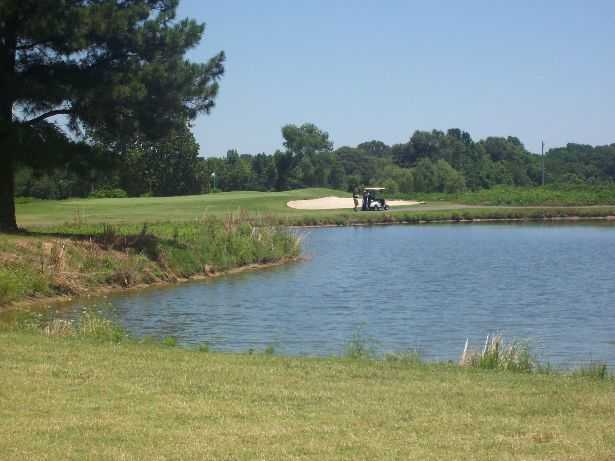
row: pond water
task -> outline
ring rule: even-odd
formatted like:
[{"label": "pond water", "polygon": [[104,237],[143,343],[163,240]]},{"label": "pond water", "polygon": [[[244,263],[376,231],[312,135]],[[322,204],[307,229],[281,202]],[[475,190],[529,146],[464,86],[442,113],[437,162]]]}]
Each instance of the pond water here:
[{"label": "pond water", "polygon": [[[297,231],[303,235],[306,260],[286,266],[194,283],[109,298],[122,324],[134,335],[173,336],[182,344],[207,343],[215,350],[232,351],[261,350],[272,345],[277,353],[296,355],[340,354],[356,332],[380,352],[418,350],[428,360],[458,360],[467,337],[478,348],[487,334],[500,333],[507,339],[529,340],[540,359],[557,366],[574,366],[582,362],[604,361],[615,365],[615,227],[607,225],[524,225],[430,225],[327,228]],[[77,312],[83,305],[75,304],[72,312]]]}]

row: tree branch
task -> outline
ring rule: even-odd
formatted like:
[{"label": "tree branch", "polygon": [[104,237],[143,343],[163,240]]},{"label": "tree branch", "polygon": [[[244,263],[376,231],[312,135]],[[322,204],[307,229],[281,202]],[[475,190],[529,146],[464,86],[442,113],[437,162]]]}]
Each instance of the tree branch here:
[{"label": "tree branch", "polygon": [[28,125],[32,125],[42,121],[50,117],[52,117],[58,115],[64,115],[71,114],[73,110],[69,109],[59,109],[55,110],[52,110],[42,114],[30,120],[24,122],[24,124]]}]

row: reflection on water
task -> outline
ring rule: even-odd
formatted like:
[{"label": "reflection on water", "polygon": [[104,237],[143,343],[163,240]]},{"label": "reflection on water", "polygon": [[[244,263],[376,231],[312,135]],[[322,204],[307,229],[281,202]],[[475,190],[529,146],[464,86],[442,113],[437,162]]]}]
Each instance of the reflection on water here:
[{"label": "reflection on water", "polygon": [[457,360],[467,337],[478,345],[488,333],[499,333],[508,338],[529,338],[541,359],[559,365],[572,365],[580,361],[599,360],[615,364],[615,227],[582,225],[422,225],[361,228],[326,228],[307,231],[304,244],[307,261],[273,269],[237,275],[206,282],[194,283],[111,298],[122,323],[135,335],[176,336],[181,344],[208,342],[216,350],[244,351],[251,348],[260,350],[272,344],[277,352],[288,354],[338,354],[357,328],[382,351],[420,350],[426,358]]}]

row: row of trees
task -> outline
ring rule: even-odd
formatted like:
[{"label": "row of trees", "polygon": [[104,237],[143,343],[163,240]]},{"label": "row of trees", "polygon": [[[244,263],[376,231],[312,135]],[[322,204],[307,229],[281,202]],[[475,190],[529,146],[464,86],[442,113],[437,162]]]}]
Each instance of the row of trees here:
[{"label": "row of trees", "polygon": [[[24,166],[17,170],[16,194],[44,198],[62,198],[72,196],[107,196],[176,195],[209,193],[215,183],[217,190],[253,190],[268,191],[307,187],[327,187],[350,190],[361,185],[382,185],[391,193],[440,192],[451,193],[492,187],[496,185],[528,186],[541,184],[541,157],[528,152],[516,137],[491,137],[475,142],[468,133],[457,129],[442,131],[416,131],[407,142],[390,146],[376,140],[362,143],[357,146],[334,149],[328,133],[311,124],[289,125],[282,128],[283,147],[271,154],[241,154],[235,150],[228,151],[225,157],[200,158],[198,145],[189,129],[174,132],[158,142],[136,142],[118,152],[108,152],[104,146],[70,142],[58,151],[65,152],[61,168],[38,170]],[[551,149],[545,157],[546,179],[549,183],[606,183],[615,181],[615,145],[596,147],[570,144],[563,148]]]}]

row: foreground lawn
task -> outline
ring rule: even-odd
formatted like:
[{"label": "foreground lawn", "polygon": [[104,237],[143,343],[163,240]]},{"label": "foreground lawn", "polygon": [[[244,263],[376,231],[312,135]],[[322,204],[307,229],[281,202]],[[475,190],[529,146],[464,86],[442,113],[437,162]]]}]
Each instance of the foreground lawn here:
[{"label": "foreground lawn", "polygon": [[396,361],[356,361],[340,359],[285,358],[272,356],[206,353],[152,345],[98,343],[72,338],[50,338],[23,333],[0,333],[0,456],[3,460],[68,459],[145,459],[149,460],[256,459],[399,459],[440,460],[444,459],[503,460],[513,459],[608,460],[615,454],[615,384],[611,378],[603,381],[555,375],[532,375],[462,369],[454,366],[413,364]]}]

